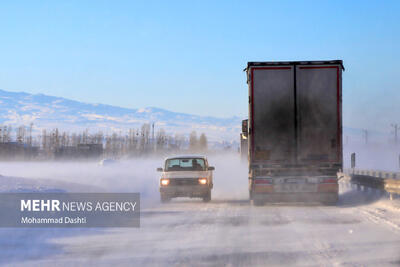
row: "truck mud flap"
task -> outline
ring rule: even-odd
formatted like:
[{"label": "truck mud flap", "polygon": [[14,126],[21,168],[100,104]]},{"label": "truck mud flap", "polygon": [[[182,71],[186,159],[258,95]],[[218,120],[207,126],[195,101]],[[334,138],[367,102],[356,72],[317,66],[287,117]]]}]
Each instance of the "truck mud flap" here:
[{"label": "truck mud flap", "polygon": [[254,205],[270,204],[289,203],[317,203],[327,205],[336,205],[338,198],[338,193],[289,193],[291,194],[283,193],[274,193],[272,194],[253,194],[252,196]]}]

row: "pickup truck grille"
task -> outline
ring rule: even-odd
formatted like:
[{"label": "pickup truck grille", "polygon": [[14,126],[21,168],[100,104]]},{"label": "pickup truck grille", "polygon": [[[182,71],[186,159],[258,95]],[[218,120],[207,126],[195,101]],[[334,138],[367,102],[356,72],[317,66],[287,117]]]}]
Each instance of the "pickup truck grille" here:
[{"label": "pickup truck grille", "polygon": [[180,186],[181,185],[199,185],[198,178],[170,178],[170,185]]}]

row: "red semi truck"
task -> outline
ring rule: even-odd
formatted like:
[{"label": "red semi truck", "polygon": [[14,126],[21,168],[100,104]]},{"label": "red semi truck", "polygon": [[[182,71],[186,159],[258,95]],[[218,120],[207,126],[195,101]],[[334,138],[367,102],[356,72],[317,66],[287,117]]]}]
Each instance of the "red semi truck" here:
[{"label": "red semi truck", "polygon": [[342,72],[344,68],[341,60],[328,61],[264,62],[249,62],[246,69],[249,92],[249,116],[248,127],[241,133],[248,138],[249,184],[250,199],[256,204],[262,204],[266,202],[319,202],[327,204],[335,204],[338,199],[338,183],[337,174],[342,168]]}]

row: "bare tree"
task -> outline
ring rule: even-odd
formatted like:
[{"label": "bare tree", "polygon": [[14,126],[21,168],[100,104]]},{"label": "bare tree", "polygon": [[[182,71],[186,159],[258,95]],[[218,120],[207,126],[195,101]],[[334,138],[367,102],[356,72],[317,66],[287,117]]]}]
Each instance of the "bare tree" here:
[{"label": "bare tree", "polygon": [[29,135],[28,144],[31,148],[32,144],[32,133],[33,123],[30,123],[29,130]]},{"label": "bare tree", "polygon": [[23,144],[25,140],[26,131],[25,126],[21,126],[17,128],[17,140],[16,140],[19,144]]},{"label": "bare tree", "polygon": [[156,150],[158,151],[162,151],[165,147],[166,141],[167,143],[167,138],[165,130],[161,128],[162,129],[158,130],[156,137]]},{"label": "bare tree", "polygon": [[192,151],[194,151],[198,149],[198,142],[197,135],[196,131],[192,131],[189,138],[189,149]]},{"label": "bare tree", "polygon": [[134,153],[136,149],[136,144],[137,146],[136,142],[135,131],[134,129],[129,129],[128,144],[128,154],[133,155],[133,153]]},{"label": "bare tree", "polygon": [[12,126],[4,126],[3,129],[3,140],[1,141],[6,142],[11,142],[11,138]]},{"label": "bare tree", "polygon": [[[98,150],[100,146],[93,145],[101,145],[102,152],[104,143],[104,153],[111,157],[119,157],[125,155],[137,155],[165,151],[178,151],[183,149],[187,149],[188,144],[191,151],[203,150],[207,149],[207,137],[203,132],[199,139],[195,130],[190,135],[189,140],[182,134],[169,135],[162,127],[155,133],[154,140],[152,140],[152,125],[148,123],[143,124],[140,129],[130,129],[126,132],[119,131],[108,134],[104,134],[100,131],[96,132],[89,132],[89,128],[83,131],[70,133],[65,131],[60,131],[57,127],[51,130],[43,129],[41,135],[32,136],[33,123],[28,126],[21,126],[16,128],[14,132],[11,126],[0,126],[0,142],[10,142],[14,140],[18,143],[16,146],[23,144],[29,148],[27,152],[29,157],[32,155],[39,155],[38,151],[41,151],[40,155],[44,158],[48,159],[74,155],[90,149]],[[78,145],[87,144],[84,149]]]},{"label": "bare tree", "polygon": [[141,137],[140,144],[142,153],[143,152],[147,152],[149,148],[150,129],[150,124],[146,123],[142,125],[141,130],[141,134],[140,132]]},{"label": "bare tree", "polygon": [[199,141],[199,149],[203,151],[206,151],[207,149],[208,143],[206,135],[203,132],[200,136]]},{"label": "bare tree", "polygon": [[175,149],[178,150],[182,150],[185,143],[185,137],[181,134],[175,134],[174,139]]}]

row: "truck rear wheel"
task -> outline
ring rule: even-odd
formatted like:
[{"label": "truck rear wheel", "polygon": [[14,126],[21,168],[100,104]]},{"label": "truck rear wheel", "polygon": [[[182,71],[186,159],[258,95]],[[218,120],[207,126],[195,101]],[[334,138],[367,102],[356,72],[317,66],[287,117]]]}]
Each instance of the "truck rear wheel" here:
[{"label": "truck rear wheel", "polygon": [[160,197],[160,199],[162,203],[166,203],[170,201],[171,199],[171,198],[163,194],[161,194]]},{"label": "truck rear wheel", "polygon": [[259,200],[253,199],[253,205],[256,206],[263,206],[265,203],[263,201]]},{"label": "truck rear wheel", "polygon": [[207,202],[211,201],[211,190],[210,190],[203,196],[202,200],[203,198],[203,202]]},{"label": "truck rear wheel", "polygon": [[322,201],[322,204],[328,206],[336,206],[338,201],[338,195],[333,195],[335,196],[332,196]]},{"label": "truck rear wheel", "polygon": [[262,197],[252,194],[252,204],[255,206],[263,206],[265,203],[265,201]]},{"label": "truck rear wheel", "polygon": [[337,204],[337,202],[335,201],[329,201],[321,203],[326,206],[336,206]]}]

